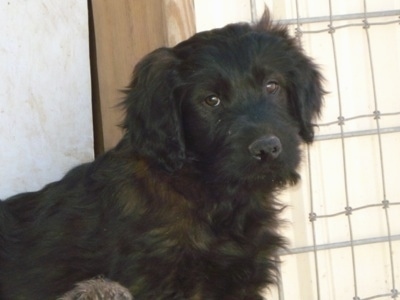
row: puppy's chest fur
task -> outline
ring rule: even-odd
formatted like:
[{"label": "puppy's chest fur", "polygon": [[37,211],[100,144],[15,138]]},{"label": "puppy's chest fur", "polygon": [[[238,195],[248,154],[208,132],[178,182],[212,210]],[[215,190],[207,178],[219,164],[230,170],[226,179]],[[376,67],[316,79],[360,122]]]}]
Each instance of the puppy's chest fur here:
[{"label": "puppy's chest fur", "polygon": [[[262,192],[253,191],[251,193],[245,188],[232,188],[229,194],[226,187],[213,184],[206,184],[199,180],[193,180],[188,174],[175,177],[152,172],[142,161],[135,164],[135,184],[129,189],[125,188],[126,194],[118,200],[126,202],[122,205],[124,217],[128,219],[131,232],[120,248],[120,256],[125,263],[110,276],[124,282],[138,299],[156,299],[164,297],[173,297],[167,293],[182,292],[185,299],[210,299],[216,295],[206,294],[215,288],[210,287],[218,282],[222,289],[232,289],[231,284],[240,284],[240,281],[257,277],[258,264],[264,266],[274,250],[267,246],[270,241],[275,242],[278,237],[274,231],[276,224],[273,202],[269,204]],[[129,265],[135,276],[129,278],[125,277],[123,267]],[[142,281],[152,286],[150,289],[142,287]],[[264,220],[270,220],[268,225]]]}]

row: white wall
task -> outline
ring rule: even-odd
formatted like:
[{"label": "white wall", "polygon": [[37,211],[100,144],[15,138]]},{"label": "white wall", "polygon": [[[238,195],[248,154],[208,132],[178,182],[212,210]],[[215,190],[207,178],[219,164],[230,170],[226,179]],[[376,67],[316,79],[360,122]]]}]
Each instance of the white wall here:
[{"label": "white wall", "polygon": [[57,180],[69,169],[75,165],[93,159],[93,142],[88,37],[87,2],[79,0],[14,0],[0,2],[0,198],[3,199],[15,193],[39,189],[48,182]]}]

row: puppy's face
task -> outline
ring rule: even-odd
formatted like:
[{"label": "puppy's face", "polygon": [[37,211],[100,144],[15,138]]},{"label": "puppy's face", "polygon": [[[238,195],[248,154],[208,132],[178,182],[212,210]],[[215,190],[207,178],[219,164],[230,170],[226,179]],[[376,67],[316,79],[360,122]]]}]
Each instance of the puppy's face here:
[{"label": "puppy's face", "polygon": [[[200,33],[173,48],[160,49],[151,54],[137,67],[130,94],[126,102],[128,113],[125,126],[131,134],[139,152],[174,171],[185,164],[191,164],[201,171],[212,181],[266,181],[280,183],[297,181],[296,168],[300,160],[299,145],[301,141],[311,142],[313,138],[312,120],[320,111],[322,94],[321,77],[313,63],[302,53],[293,39],[289,38],[285,29],[271,24],[267,15],[257,26],[241,24],[229,25],[221,29]],[[149,132],[152,137],[146,141],[136,133],[141,128]]]},{"label": "puppy's face", "polygon": [[295,181],[297,177],[295,170],[299,162],[299,150],[301,126],[290,98],[291,79],[290,68],[294,68],[287,40],[262,33],[249,32],[239,37],[215,42],[211,40],[190,47],[187,53],[179,49],[178,54],[183,53],[180,73],[184,79],[176,94],[181,100],[183,128],[187,152],[197,166],[211,176],[212,180],[223,181],[254,180]]}]

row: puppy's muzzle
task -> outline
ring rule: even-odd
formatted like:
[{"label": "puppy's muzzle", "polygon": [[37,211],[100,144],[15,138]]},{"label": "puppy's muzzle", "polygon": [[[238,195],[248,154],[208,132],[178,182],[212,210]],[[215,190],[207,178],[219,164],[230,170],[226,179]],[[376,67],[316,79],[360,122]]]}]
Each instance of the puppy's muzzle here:
[{"label": "puppy's muzzle", "polygon": [[282,151],[282,146],[280,141],[278,137],[271,135],[266,135],[256,140],[250,144],[248,148],[250,153],[252,157],[258,160],[275,159],[279,156]]}]

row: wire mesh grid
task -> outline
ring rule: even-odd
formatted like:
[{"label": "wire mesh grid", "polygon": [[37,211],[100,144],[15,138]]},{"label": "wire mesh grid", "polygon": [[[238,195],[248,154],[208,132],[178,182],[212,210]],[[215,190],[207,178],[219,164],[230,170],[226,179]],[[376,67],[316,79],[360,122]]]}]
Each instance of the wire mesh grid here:
[{"label": "wire mesh grid", "polygon": [[[321,287],[322,281],[327,280],[326,274],[321,274],[320,252],[327,250],[344,249],[350,253],[351,269],[352,291],[346,294],[351,296],[346,299],[365,300],[382,298],[391,299],[400,299],[399,290],[399,260],[395,261],[393,253],[393,243],[400,241],[400,232],[394,232],[392,226],[400,221],[389,211],[400,204],[400,194],[390,200],[387,194],[388,185],[385,168],[389,162],[384,150],[389,144],[383,142],[383,134],[389,134],[391,139],[399,139],[400,125],[399,119],[400,111],[386,111],[382,112],[380,107],[385,99],[378,97],[375,71],[376,63],[374,59],[373,42],[371,38],[371,28],[400,25],[400,17],[400,10],[378,11],[370,12],[366,0],[362,1],[364,11],[352,14],[338,15],[333,12],[332,5],[332,0],[328,0],[329,15],[321,17],[302,17],[299,11],[301,0],[294,0],[296,18],[281,20],[280,23],[287,24],[293,27],[294,32],[300,43],[304,43],[304,37],[308,35],[328,34],[332,53],[334,86],[336,98],[338,117],[334,120],[318,124],[323,133],[316,136],[316,142],[324,143],[330,140],[340,141],[340,166],[343,176],[339,180],[343,186],[343,196],[345,205],[343,209],[334,211],[324,210],[320,211],[314,193],[315,183],[312,165],[315,158],[312,150],[308,146],[306,152],[309,198],[309,212],[308,219],[310,223],[311,239],[312,243],[303,247],[297,247],[280,254],[284,256],[297,255],[304,253],[312,255],[314,271],[311,289],[315,289],[313,294],[316,299],[327,299]],[[343,111],[343,90],[340,69],[344,68],[338,59],[337,32],[349,29],[362,30],[365,42],[364,50],[367,64],[369,68],[368,79],[371,83],[369,94],[372,99],[370,107],[372,111],[346,117]],[[373,145],[376,149],[379,171],[373,175],[379,183],[380,189],[379,200],[363,205],[354,206],[353,199],[350,192],[353,187],[349,178],[349,166],[347,153],[349,146],[347,140],[351,138],[359,138],[364,136],[373,137]],[[375,278],[384,282],[391,288],[372,295],[365,293],[365,284],[361,278],[365,269],[358,260],[357,247],[372,244],[386,244],[385,260],[380,263],[388,266],[387,278]],[[360,213],[378,209],[383,211],[384,235],[355,238],[354,227],[356,225],[355,216]],[[343,217],[347,219],[347,240],[333,243],[321,243],[317,233],[320,220],[330,220]],[[371,126],[362,130],[347,130],[348,124],[358,120],[367,120]],[[278,294],[280,300],[286,300],[282,280]],[[312,23],[325,24],[325,27],[309,29]],[[391,118],[390,126],[382,126],[382,121]],[[323,128],[331,128],[335,126],[340,130],[327,130]],[[398,85],[400,74],[396,73]],[[400,26],[396,30],[400,35]],[[253,9],[252,16],[256,15]],[[333,296],[328,299],[337,299]],[[392,39],[395,44],[397,39]],[[391,46],[389,40],[387,46]],[[370,270],[373,277],[374,272]]]}]

